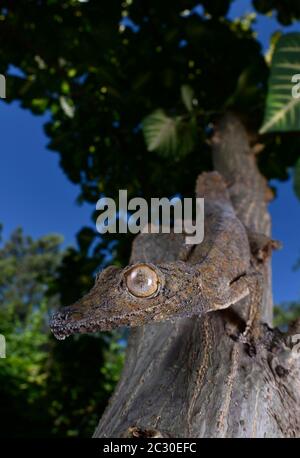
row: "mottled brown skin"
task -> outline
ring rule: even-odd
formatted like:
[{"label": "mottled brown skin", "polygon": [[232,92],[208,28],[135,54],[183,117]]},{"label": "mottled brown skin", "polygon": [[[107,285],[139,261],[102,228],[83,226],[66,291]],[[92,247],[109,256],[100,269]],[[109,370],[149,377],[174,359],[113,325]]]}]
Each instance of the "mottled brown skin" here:
[{"label": "mottled brown skin", "polygon": [[[159,285],[157,293],[150,297],[137,297],[130,293],[126,285],[126,276],[132,264],[122,269],[112,266],[105,269],[96,279],[94,287],[81,299],[72,306],[64,308],[53,316],[50,327],[57,338],[62,339],[74,333],[92,332],[109,330],[121,326],[139,326],[151,322],[156,322],[181,317],[199,316],[212,311],[226,308],[249,295],[251,282],[248,278],[252,279],[250,251],[247,233],[244,227],[235,214],[223,178],[216,172],[202,174],[198,179],[196,190],[197,196],[205,197],[205,237],[203,243],[190,247],[184,245],[184,235],[167,234],[164,240],[168,237],[178,244],[180,256],[183,260],[174,260],[174,262],[160,262],[147,264],[157,274]],[[138,251],[145,243],[145,239],[160,236],[143,234],[138,237],[133,249],[133,258],[138,260]]]},{"label": "mottled brown skin", "polygon": [[[147,300],[137,301],[128,298],[115,278],[115,272],[120,279],[125,272],[112,267],[101,273],[92,291],[74,307],[62,309],[70,314],[65,320],[62,312],[54,318],[52,325],[60,337],[75,332],[82,324],[82,331],[121,325],[125,321],[130,324],[147,322],[146,326],[135,326],[130,330],[123,372],[113,395],[94,433],[94,437],[174,437],[178,438],[213,437],[300,437],[300,357],[294,342],[300,332],[299,321],[291,326],[287,337],[275,329],[271,329],[273,307],[269,255],[274,244],[270,239],[270,218],[267,208],[267,183],[259,172],[246,130],[238,118],[227,112],[216,124],[211,143],[214,167],[223,177],[228,187],[228,193],[219,175],[202,174],[197,183],[197,195],[206,197],[205,240],[200,246],[189,247],[184,244],[184,234],[141,234],[134,241],[131,256],[131,264],[145,263],[156,268],[161,265],[176,266],[172,271],[165,269],[166,282],[158,295]],[[177,311],[188,312],[187,295],[189,290],[199,296],[191,298],[195,316],[157,322],[150,317],[148,323],[145,309],[158,300],[158,307],[150,312],[159,320],[159,312],[162,308],[167,319],[173,314],[171,300],[177,300]],[[179,277],[185,276],[185,268],[189,279],[202,288],[196,289]],[[240,301],[234,302],[242,290],[247,296]],[[253,329],[261,332],[253,338]],[[219,311],[220,304],[229,307]],[[165,296],[168,310],[163,307]],[[126,300],[118,302],[120,294]],[[129,313],[135,311],[135,320]],[[78,320],[74,319],[77,307]],[[264,323],[258,324],[259,316]]]}]

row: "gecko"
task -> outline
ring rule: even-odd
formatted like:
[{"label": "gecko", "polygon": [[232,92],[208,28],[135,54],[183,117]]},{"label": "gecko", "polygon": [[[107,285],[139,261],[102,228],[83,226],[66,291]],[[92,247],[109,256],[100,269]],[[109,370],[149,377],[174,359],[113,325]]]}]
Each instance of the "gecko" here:
[{"label": "gecko", "polygon": [[[51,330],[58,339],[63,339],[75,333],[84,333],[110,330],[122,326],[134,327],[176,318],[198,316],[227,308],[248,297],[248,318],[240,339],[245,341],[259,315],[259,305],[262,299],[262,274],[254,269],[251,262],[251,252],[247,230],[237,216],[232,205],[225,181],[218,172],[205,172],[198,177],[196,188],[196,197],[204,197],[204,229],[205,233],[203,242],[197,245],[185,245],[185,234],[141,234],[134,240],[130,264],[124,268],[109,266],[96,276],[95,283],[91,290],[74,304],[63,308],[54,314],[50,323]],[[176,254],[173,261],[164,262],[160,255],[160,243],[173,244],[173,249]],[[142,251],[149,248],[157,254],[151,258],[156,260],[148,263]]]}]

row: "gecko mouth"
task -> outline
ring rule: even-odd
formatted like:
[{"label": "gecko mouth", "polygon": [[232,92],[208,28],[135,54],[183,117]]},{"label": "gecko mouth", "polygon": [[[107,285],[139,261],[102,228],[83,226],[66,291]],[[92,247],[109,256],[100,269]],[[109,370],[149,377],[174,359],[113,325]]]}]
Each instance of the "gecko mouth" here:
[{"label": "gecko mouth", "polygon": [[50,328],[55,337],[59,340],[63,340],[68,337],[76,333],[90,333],[100,331],[105,331],[113,329],[119,326],[118,325],[115,319],[111,317],[95,318],[92,320],[84,319],[86,318],[77,319],[73,317],[73,313],[76,314],[76,312],[62,311],[60,312],[56,312],[52,317],[50,321]]},{"label": "gecko mouth", "polygon": [[[68,337],[76,333],[91,333],[101,331],[108,331],[118,327],[120,327],[120,321],[122,322],[122,326],[134,326],[138,325],[137,319],[141,315],[142,310],[133,310],[129,313],[119,314],[117,316],[109,315],[109,311],[106,312],[102,311],[103,315],[98,317],[96,315],[91,319],[85,318],[81,313],[74,310],[69,310],[69,306],[65,308],[68,310],[57,311],[52,317],[50,321],[50,328],[55,337],[59,340],[63,340]],[[147,309],[142,311],[148,313],[148,320],[155,320],[155,313],[158,307],[156,306],[152,306]]]},{"label": "gecko mouth", "polygon": [[66,316],[64,312],[58,312],[53,315],[50,321],[50,328],[55,337],[59,340],[63,340],[73,334],[78,333],[94,332],[100,328],[95,329],[96,323],[94,324],[90,323],[85,320],[83,320],[76,322],[67,322],[65,316]]}]

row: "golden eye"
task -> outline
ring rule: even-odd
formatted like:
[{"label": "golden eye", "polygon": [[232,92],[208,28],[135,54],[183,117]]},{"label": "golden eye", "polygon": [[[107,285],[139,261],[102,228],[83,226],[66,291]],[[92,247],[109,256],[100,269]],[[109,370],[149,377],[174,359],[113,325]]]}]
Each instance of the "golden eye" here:
[{"label": "golden eye", "polygon": [[159,281],[157,273],[153,269],[146,265],[142,264],[134,267],[127,272],[125,276],[127,288],[129,292],[133,295],[137,297],[148,297],[152,296],[157,292],[159,285]]}]

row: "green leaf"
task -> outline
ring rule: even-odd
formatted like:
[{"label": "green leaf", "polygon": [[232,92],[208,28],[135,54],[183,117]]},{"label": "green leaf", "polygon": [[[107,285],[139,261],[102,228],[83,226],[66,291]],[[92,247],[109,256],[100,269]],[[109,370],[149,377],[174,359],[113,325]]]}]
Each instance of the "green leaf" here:
[{"label": "green leaf", "polygon": [[294,190],[298,198],[300,199],[300,158],[299,158],[295,166],[294,173]]},{"label": "green leaf", "polygon": [[196,121],[193,117],[192,119],[184,121],[185,120],[180,120],[177,125],[178,139],[179,142],[177,150],[177,156],[180,157],[186,156],[188,154],[194,149],[196,141],[196,136],[197,130]]},{"label": "green leaf", "polygon": [[188,85],[182,85],[181,88],[181,97],[184,104],[188,111],[192,111],[193,107],[193,103],[194,93],[193,89]]},{"label": "green leaf", "polygon": [[67,117],[72,118],[73,118],[75,113],[75,109],[73,103],[71,99],[64,96],[60,96],[59,99],[60,105],[63,111]]},{"label": "green leaf", "polygon": [[143,130],[148,151],[161,151],[167,155],[176,149],[178,141],[177,137],[176,124],[176,118],[172,118],[167,116],[163,110],[159,109],[154,112],[145,118],[143,122]]},{"label": "green leaf", "polygon": [[31,105],[32,110],[34,113],[38,113],[40,114],[44,113],[47,108],[48,102],[49,101],[45,98],[34,98],[33,100],[32,98]]},{"label": "green leaf", "polygon": [[296,83],[292,81],[293,75],[300,74],[300,33],[290,33],[280,37],[275,48],[272,60],[270,78],[263,125],[259,133],[273,132],[300,131],[300,98],[293,97],[292,90]]},{"label": "green leaf", "polygon": [[146,117],[143,122],[143,131],[148,151],[155,151],[164,156],[173,156],[176,158],[187,155],[193,148],[195,143],[196,127],[193,120],[184,120],[181,116],[173,117],[169,117],[163,110],[159,109]]}]

